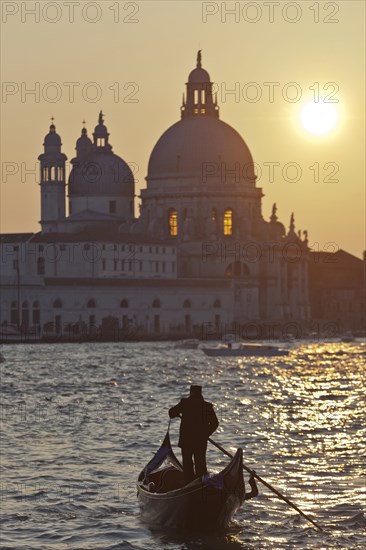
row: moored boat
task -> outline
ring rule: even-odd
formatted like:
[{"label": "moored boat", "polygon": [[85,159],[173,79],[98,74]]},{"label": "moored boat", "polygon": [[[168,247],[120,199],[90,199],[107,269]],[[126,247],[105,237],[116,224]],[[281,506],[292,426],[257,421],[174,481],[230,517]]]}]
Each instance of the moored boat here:
[{"label": "moored boat", "polygon": [[233,516],[244,500],[245,494],[243,471],[242,449],[238,449],[235,455],[226,467],[219,474],[207,475],[186,485],[184,483],[182,466],[172,450],[168,431],[160,448],[140,474],[137,483],[137,493],[142,519],[149,524],[169,528],[180,528],[201,529],[228,526]]},{"label": "moored boat", "polygon": [[254,356],[284,356],[289,354],[289,349],[282,347],[268,344],[258,343],[241,343],[237,345],[228,343],[229,344],[222,344],[216,347],[209,347],[211,348],[203,347],[202,349],[205,354],[209,356],[219,357],[222,356],[245,356],[249,357]]}]

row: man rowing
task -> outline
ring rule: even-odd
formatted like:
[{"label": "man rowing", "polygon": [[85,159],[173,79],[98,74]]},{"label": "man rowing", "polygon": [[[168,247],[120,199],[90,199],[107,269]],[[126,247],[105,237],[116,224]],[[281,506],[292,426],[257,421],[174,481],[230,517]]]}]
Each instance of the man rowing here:
[{"label": "man rowing", "polygon": [[219,423],[212,404],[204,400],[202,393],[202,387],[197,385],[191,385],[190,390],[190,394],[188,398],[184,398],[175,406],[169,410],[169,414],[170,418],[181,417],[181,422],[178,446],[182,449],[183,472],[186,485],[196,478],[207,474],[206,455],[207,443],[208,439],[217,428]]}]

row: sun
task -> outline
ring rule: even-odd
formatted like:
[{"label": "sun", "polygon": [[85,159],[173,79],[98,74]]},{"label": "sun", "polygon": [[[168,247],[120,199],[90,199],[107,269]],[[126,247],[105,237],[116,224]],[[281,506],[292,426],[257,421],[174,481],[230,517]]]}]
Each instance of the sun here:
[{"label": "sun", "polygon": [[310,101],[302,108],[300,117],[303,128],[308,132],[314,135],[318,135],[319,136],[324,135],[330,132],[337,126],[338,120],[338,113],[334,105],[334,104],[325,102],[321,100],[318,102]]}]

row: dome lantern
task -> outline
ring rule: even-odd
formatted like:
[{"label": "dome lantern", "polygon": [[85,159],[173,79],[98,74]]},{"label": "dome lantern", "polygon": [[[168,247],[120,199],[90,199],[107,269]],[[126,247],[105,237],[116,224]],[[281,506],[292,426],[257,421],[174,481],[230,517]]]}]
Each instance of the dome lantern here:
[{"label": "dome lantern", "polygon": [[98,121],[98,125],[95,128],[93,135],[94,141],[94,145],[98,150],[102,150],[103,152],[112,151],[112,146],[108,142],[109,138],[109,134],[105,125],[104,124],[104,116],[101,110],[100,112]]},{"label": "dome lantern", "polygon": [[201,50],[199,50],[197,56],[196,68],[189,73],[188,81],[186,85],[186,101],[182,103],[181,112],[182,119],[183,118],[200,115],[212,116],[218,119],[219,111],[217,106],[213,99],[212,86],[208,72],[202,68],[202,59]]}]

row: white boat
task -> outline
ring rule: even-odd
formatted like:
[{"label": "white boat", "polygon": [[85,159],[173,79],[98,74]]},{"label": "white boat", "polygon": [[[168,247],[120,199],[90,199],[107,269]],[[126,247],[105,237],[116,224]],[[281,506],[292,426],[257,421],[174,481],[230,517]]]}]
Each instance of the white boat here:
[{"label": "white boat", "polygon": [[1,325],[0,328],[0,341],[3,342],[16,341],[21,340],[22,336],[22,334],[20,330],[17,326],[18,325],[11,324],[7,324],[5,325]]},{"label": "white boat", "polygon": [[222,356],[245,356],[249,357],[254,356],[284,356],[289,354],[289,349],[275,345],[259,343],[240,343],[236,345],[228,343],[229,344],[220,344],[219,346],[210,348],[204,347],[202,348],[205,354],[209,356],[219,357]]}]

